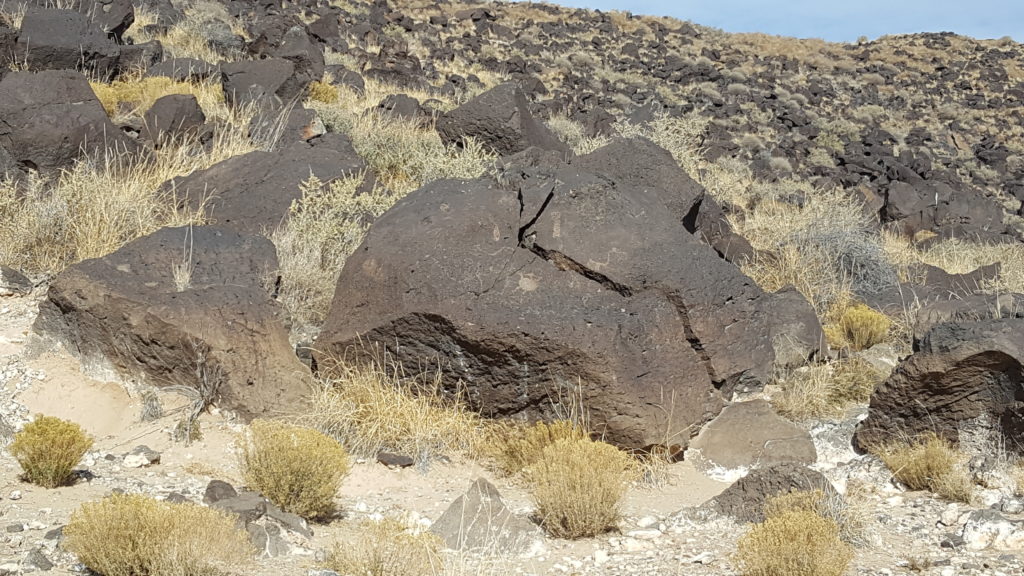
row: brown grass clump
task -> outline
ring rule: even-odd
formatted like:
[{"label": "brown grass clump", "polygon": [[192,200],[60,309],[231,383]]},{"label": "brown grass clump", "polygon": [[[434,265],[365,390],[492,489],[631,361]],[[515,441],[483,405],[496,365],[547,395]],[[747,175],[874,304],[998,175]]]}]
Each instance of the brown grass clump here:
[{"label": "brown grass clump", "polygon": [[866,403],[877,385],[884,379],[884,375],[867,362],[857,357],[844,360],[803,368],[788,375],[780,381],[782,391],[771,398],[772,404],[780,415],[795,421],[840,416],[850,405]]},{"label": "brown grass clump", "polygon": [[[867,514],[862,508],[852,505],[837,493],[827,494],[821,489],[808,491],[799,491],[782,494],[768,499],[765,504],[765,519],[781,516],[788,512],[797,511],[812,512],[822,517],[834,521],[839,528],[839,536],[843,541],[852,545],[862,544],[866,541],[865,536],[866,525],[868,521]],[[853,496],[856,491],[852,489],[847,496]]]},{"label": "brown grass clump", "polygon": [[892,327],[892,320],[886,315],[860,303],[854,303],[842,307],[840,312],[834,315],[834,321],[825,323],[824,330],[830,344],[839,347],[848,347],[858,351],[867,349],[877,344],[885,342]]},{"label": "brown grass clump", "polygon": [[882,446],[873,447],[870,451],[879,457],[891,471],[895,479],[912,490],[927,490],[947,499],[969,503],[972,495],[973,483],[966,469],[964,455],[956,449],[950,441],[933,433],[928,433],[910,442],[897,442]]},{"label": "brown grass clump", "polygon": [[362,576],[420,576],[440,573],[443,563],[441,552],[442,542],[439,537],[429,532],[413,533],[398,519],[386,518],[380,521],[367,520],[361,523],[356,541],[337,542],[329,552],[323,567],[338,573]]},{"label": "brown grass clump", "polygon": [[540,457],[527,471],[531,495],[537,507],[537,514],[543,528],[554,537],[572,539],[593,536],[612,529],[620,518],[620,502],[625,492],[627,482],[633,477],[633,462],[629,455],[610,445],[586,439],[560,439],[544,449]]},{"label": "brown grass clump", "polygon": [[1011,468],[1010,475],[1013,485],[1014,494],[1017,496],[1024,496],[1024,461],[1019,461]]},{"label": "brown grass clump", "polygon": [[229,573],[249,563],[254,552],[244,531],[236,526],[236,519],[217,510],[190,503],[172,504],[141,495],[115,495],[99,501],[86,503],[73,513],[63,532],[66,547],[93,572],[107,576],[213,576]]},{"label": "brown grass clump", "polygon": [[313,392],[310,411],[302,416],[302,420],[340,442],[353,454],[363,457],[373,457],[381,451],[406,454],[424,463],[439,456],[474,452],[479,443],[482,425],[480,417],[467,409],[458,396],[446,395],[439,374],[431,378],[404,378],[396,371],[390,372],[378,365],[369,366],[337,364]]},{"label": "brown grass clump", "polygon": [[225,105],[223,91],[219,83],[207,82],[179,82],[166,77],[126,77],[107,83],[93,81],[89,83],[108,115],[113,118],[119,117],[123,112],[129,116],[141,116],[161,97],[169,95],[194,95],[203,110],[214,112],[216,108]]},{"label": "brown grass clump", "polygon": [[493,425],[489,431],[485,449],[494,460],[499,470],[506,475],[518,474],[531,466],[541,458],[545,449],[561,440],[584,440],[590,438],[585,429],[570,421],[559,420],[552,422],[538,422],[531,426],[520,423],[508,422],[500,422]]},{"label": "brown grass clump", "polygon": [[853,557],[851,546],[841,540],[839,527],[835,521],[821,516],[817,512],[799,508],[790,508],[768,517],[764,523],[756,525],[739,540],[735,560],[743,576],[842,576]]},{"label": "brown grass clump", "polygon": [[256,420],[250,424],[250,432],[242,442],[241,467],[247,486],[261,493],[284,510],[314,520],[329,518],[335,513],[334,497],[350,468],[348,454],[336,441],[317,431],[276,421]]},{"label": "brown grass clump", "polygon": [[53,417],[40,414],[20,432],[15,437],[8,449],[22,468],[25,481],[47,488],[54,488],[68,484],[71,480],[73,468],[78,464],[85,453],[92,447],[93,441],[78,424]]}]

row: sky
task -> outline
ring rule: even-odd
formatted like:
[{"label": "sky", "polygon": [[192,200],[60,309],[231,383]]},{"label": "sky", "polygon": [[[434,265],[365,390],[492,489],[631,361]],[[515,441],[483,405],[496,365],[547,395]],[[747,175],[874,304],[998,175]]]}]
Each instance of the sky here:
[{"label": "sky", "polygon": [[1020,42],[1024,40],[1024,0],[549,0],[555,4],[604,10],[626,10],[638,14],[670,16],[731,32],[761,32],[778,35],[825,39],[831,41],[852,42],[863,36],[873,39],[888,34],[949,31],[978,38],[998,38],[1009,36]]}]

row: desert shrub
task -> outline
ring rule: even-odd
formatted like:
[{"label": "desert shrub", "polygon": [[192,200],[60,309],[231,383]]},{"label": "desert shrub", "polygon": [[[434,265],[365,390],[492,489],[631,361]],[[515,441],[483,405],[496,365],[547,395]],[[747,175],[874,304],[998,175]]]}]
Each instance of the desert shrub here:
[{"label": "desert shrub", "polygon": [[[812,512],[836,523],[839,529],[839,536],[844,542],[854,545],[865,543],[865,532],[867,521],[867,515],[863,509],[849,503],[838,493],[827,494],[820,490],[798,491],[782,494],[768,499],[765,504],[765,519],[778,517],[792,511],[801,511]],[[850,490],[847,495],[852,497],[855,490]]]},{"label": "desert shrub", "polygon": [[927,433],[914,440],[903,442],[895,442],[880,446],[871,447],[870,451],[879,457],[891,471],[895,479],[912,490],[926,490],[937,494],[946,499],[969,503],[972,495],[973,484],[966,469],[964,455],[956,449],[950,441],[933,433]]},{"label": "desert shrub", "polygon": [[237,526],[235,518],[217,510],[190,503],[174,504],[137,494],[116,494],[99,501],[85,503],[73,513],[63,531],[65,546],[90,570],[103,576],[215,576],[231,572],[246,565],[254,554],[245,531]]},{"label": "desert shrub", "polygon": [[420,576],[440,573],[443,562],[441,553],[442,545],[440,538],[429,532],[413,533],[399,519],[385,518],[378,521],[368,520],[361,523],[355,541],[338,542],[329,551],[323,567],[339,574],[365,576]]},{"label": "desert shrub", "polygon": [[840,311],[834,313],[831,322],[825,322],[824,331],[831,345],[839,347],[848,347],[858,351],[867,349],[877,344],[885,342],[892,326],[892,320],[886,315],[860,303],[855,303],[848,305],[842,306]]},{"label": "desert shrub", "polygon": [[256,420],[251,423],[249,434],[242,440],[241,467],[247,486],[261,493],[284,510],[309,519],[326,519],[335,513],[334,497],[350,468],[348,454],[338,442],[316,430],[292,425],[277,421]]},{"label": "desert shrub", "polygon": [[852,548],[840,539],[838,526],[835,521],[823,517],[814,511],[796,508],[783,511],[752,527],[738,542],[735,560],[743,576],[842,576],[853,556]]},{"label": "desert shrub", "polygon": [[875,388],[885,376],[863,359],[850,358],[839,361],[802,368],[787,375],[779,380],[782,390],[771,399],[776,411],[785,417],[797,421],[841,415],[852,404],[867,402]]},{"label": "desert shrub", "polygon": [[531,495],[537,507],[537,515],[543,528],[554,537],[571,539],[593,536],[613,528],[620,517],[620,502],[625,492],[626,484],[633,474],[633,466],[630,456],[611,445],[586,439],[568,438],[559,440],[543,449],[539,459],[526,471]]},{"label": "desert shrub", "polygon": [[361,243],[370,223],[392,206],[398,199],[397,195],[387,194],[376,188],[370,192],[357,193],[362,177],[341,178],[326,184],[312,176],[301,185],[302,197],[294,202],[290,209],[288,221],[271,236],[277,249],[282,283],[279,299],[289,311],[291,317],[301,324],[318,325],[325,319],[333,297],[337,280],[345,261]]},{"label": "desert shrub", "polygon": [[532,425],[510,422],[501,422],[491,426],[486,444],[488,450],[498,468],[502,473],[510,475],[519,473],[531,466],[540,459],[545,449],[560,440],[582,440],[590,438],[585,429],[570,421],[559,420],[552,422],[538,422]]},{"label": "desert shrub", "polygon": [[309,411],[303,416],[302,421],[336,439],[353,454],[363,457],[373,457],[381,451],[406,454],[415,458],[422,464],[436,457],[474,451],[479,442],[481,426],[480,417],[466,408],[457,395],[453,397],[445,394],[439,374],[417,378],[404,378],[395,371],[390,372],[377,365],[348,365],[336,363],[328,369],[321,370],[322,380],[312,393]]},{"label": "desert shrub", "polygon": [[91,448],[93,441],[78,424],[53,417],[39,414],[16,435],[8,450],[23,469],[23,477],[27,482],[48,488],[54,488],[67,484],[71,480],[73,468],[78,464],[85,453]]},{"label": "desert shrub", "polygon": [[336,103],[339,99],[338,89],[329,83],[320,81],[313,81],[309,87],[309,99],[326,104]]}]

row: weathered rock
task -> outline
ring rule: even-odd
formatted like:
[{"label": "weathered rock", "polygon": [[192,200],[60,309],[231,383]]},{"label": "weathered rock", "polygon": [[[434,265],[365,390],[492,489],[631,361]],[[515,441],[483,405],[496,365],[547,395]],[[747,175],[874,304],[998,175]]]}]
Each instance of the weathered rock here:
[{"label": "weathered rock", "polygon": [[131,468],[138,468],[145,467],[160,463],[161,457],[160,453],[144,445],[140,445],[135,448],[124,457],[123,462],[123,466]]},{"label": "weathered rock", "polygon": [[48,172],[69,166],[84,151],[91,153],[107,148],[133,151],[137,146],[123,135],[110,121],[84,76],[71,70],[37,72],[17,72],[7,75],[0,83],[0,144],[21,167]]},{"label": "weathered rock", "polygon": [[755,400],[730,405],[724,409],[720,415],[704,427],[691,444],[687,457],[693,459],[698,467],[707,472],[744,471],[784,463],[813,464],[817,457],[816,449],[807,431],[776,414],[769,403],[763,400]]},{"label": "weathered rock", "polygon": [[147,139],[153,142],[160,142],[165,139],[197,134],[206,121],[206,117],[195,96],[191,95],[175,95],[164,96],[156,100],[144,116],[144,126],[143,133]]},{"label": "weathered rock", "polygon": [[240,105],[270,97],[277,106],[291,102],[303,94],[308,84],[308,78],[297,76],[295,66],[291,61],[281,58],[269,58],[262,60],[233,62],[221,65],[224,94],[229,103]]},{"label": "weathered rock", "polygon": [[756,469],[734,483],[722,493],[705,503],[703,507],[731,517],[740,522],[758,523],[764,521],[764,506],[768,499],[775,496],[798,491],[822,490],[828,497],[835,498],[839,497],[829,481],[820,473],[795,463],[784,463],[768,467]]},{"label": "weathered rock", "polygon": [[967,549],[977,551],[989,549],[1009,551],[1024,551],[1024,522],[1009,520],[996,511],[989,509],[971,511],[966,521],[958,534],[963,540]]},{"label": "weathered rock", "polygon": [[699,207],[695,224],[695,234],[713,248],[724,259],[735,264],[740,265],[754,257],[755,251],[749,242],[742,236],[735,232],[722,207],[709,195],[704,195]]},{"label": "weathered rock", "polygon": [[395,454],[387,452],[381,452],[377,454],[377,462],[388,467],[395,468],[404,468],[413,466],[415,464],[415,460],[411,457],[405,455]]},{"label": "weathered rock", "polygon": [[301,184],[314,175],[324,182],[361,172],[366,166],[354,150],[342,151],[322,146],[312,147],[302,142],[296,142],[278,151],[270,152],[256,151],[232,158],[168,184],[180,198],[187,198],[192,207],[197,207],[205,199],[206,212],[211,221],[219,226],[251,234],[271,233],[283,223],[293,202],[301,197]]},{"label": "weathered rock", "polygon": [[407,196],[372,226],[361,248],[348,260],[341,274],[332,310],[316,347],[323,355],[349,358],[370,353],[360,343],[386,347],[395,361],[412,367],[431,357],[467,386],[467,400],[487,416],[516,415],[543,419],[560,388],[577,384],[595,426],[612,442],[635,449],[664,443],[668,432],[682,444],[721,408],[723,402],[715,387],[733,388],[767,381],[774,363],[769,296],[688,232],[653,194],[568,167],[547,166],[542,153],[522,178],[509,166],[504,171],[505,190],[486,180],[437,182]]},{"label": "weathered rock", "polygon": [[214,479],[209,482],[205,490],[203,500],[204,504],[211,505],[222,500],[226,500],[238,496],[237,492],[231,484],[221,480]]},{"label": "weathered rock", "polygon": [[543,545],[543,534],[537,525],[522,517],[517,516],[506,507],[496,487],[481,477],[473,483],[465,494],[459,496],[433,524],[429,530],[440,537],[449,549],[467,551],[491,551],[503,553],[521,553]]},{"label": "weathered rock", "polygon": [[32,282],[26,276],[15,270],[5,266],[0,265],[0,296],[19,296],[29,294],[32,290],[34,286]]},{"label": "weathered rock", "polygon": [[35,548],[26,555],[22,562],[22,570],[27,572],[36,570],[45,572],[53,569],[54,565],[39,548]]},{"label": "weathered rock", "polygon": [[68,70],[83,69],[102,77],[108,77],[117,71],[120,49],[100,27],[75,10],[33,9],[25,15],[17,43],[17,57],[19,62],[25,62],[31,70]]},{"label": "weathered rock", "polygon": [[214,501],[210,506],[219,509],[236,516],[241,524],[247,525],[263,517],[266,513],[269,502],[259,493],[243,491],[234,497]]},{"label": "weathered rock", "polygon": [[694,232],[698,209],[705,195],[703,187],[687,175],[668,151],[646,138],[619,138],[589,154],[573,160],[572,165],[587,171],[606,175],[618,182],[654,195],[660,203],[667,207],[673,216],[690,231]]},{"label": "weathered rock", "polygon": [[469,136],[501,155],[515,154],[533,146],[550,150],[555,150],[568,154],[569,150],[545,125],[531,115],[525,95],[515,84],[507,83],[496,87],[476,97],[459,107],[439,117],[435,125],[444,143],[459,143]]},{"label": "weathered rock", "polygon": [[123,34],[135,23],[135,9],[131,0],[79,0],[78,11],[84,14],[111,38],[119,44],[124,44]]},{"label": "weathered rock", "polygon": [[976,294],[924,302],[914,315],[913,332],[915,346],[919,347],[929,331],[937,325],[950,322],[954,323],[975,322],[999,318],[1024,318],[1024,294],[1002,294],[996,295]]},{"label": "weathered rock", "polygon": [[856,445],[862,450],[897,437],[915,437],[926,432],[933,432],[955,443],[964,431],[991,426],[1006,438],[1006,447],[1013,452],[1020,449],[1015,441],[1024,431],[1024,402],[1021,391],[1024,386],[1024,319],[1006,319],[940,324],[932,328],[919,343],[915,352],[901,363],[887,380],[876,389],[871,398],[868,416],[859,426],[855,438]]},{"label": "weathered rock", "polygon": [[200,81],[219,76],[220,70],[218,66],[193,58],[172,58],[148,68],[145,75],[149,77],[167,77],[177,81]]},{"label": "weathered rock", "polygon": [[270,297],[278,264],[274,247],[267,239],[202,225],[189,228],[166,228],[129,243],[110,255],[73,265],[53,279],[34,326],[34,333],[45,341],[56,341],[81,358],[85,369],[100,372],[105,376],[137,379],[159,387],[175,385],[195,390],[196,397],[247,417],[299,407],[308,381],[307,369],[296,357],[288,340],[283,311]]}]

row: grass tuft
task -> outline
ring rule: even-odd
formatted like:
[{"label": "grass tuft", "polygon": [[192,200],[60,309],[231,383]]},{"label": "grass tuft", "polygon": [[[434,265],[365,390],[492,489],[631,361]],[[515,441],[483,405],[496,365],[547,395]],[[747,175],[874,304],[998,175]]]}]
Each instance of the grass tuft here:
[{"label": "grass tuft", "polygon": [[831,322],[826,322],[823,328],[830,344],[840,348],[848,347],[856,351],[865,350],[875,345],[886,341],[892,326],[892,320],[886,315],[860,303],[855,303],[841,307],[841,311],[828,315],[834,318]]},{"label": "grass tuft", "polygon": [[408,455],[424,463],[441,456],[473,453],[480,442],[481,418],[465,407],[458,397],[447,396],[442,389],[440,374],[431,379],[404,378],[379,366],[348,366],[339,363],[313,392],[310,411],[300,419],[335,439],[357,456],[371,458],[384,451]]},{"label": "grass tuft", "polygon": [[884,379],[884,375],[867,362],[857,357],[844,360],[802,368],[780,379],[781,392],[772,396],[771,401],[778,414],[795,421],[841,416],[850,405],[867,403],[876,386]]},{"label": "grass tuft", "polygon": [[531,426],[522,423],[506,421],[497,422],[488,429],[488,438],[485,444],[499,470],[506,475],[513,475],[522,472],[538,461],[546,448],[561,440],[584,440],[590,438],[585,429],[570,421],[559,420],[552,422],[538,422]]},{"label": "grass tuft", "polygon": [[869,450],[879,457],[891,471],[895,479],[912,490],[927,490],[949,500],[970,503],[973,490],[973,483],[965,465],[965,456],[948,440],[933,433],[928,433],[910,442],[896,442],[880,446],[873,447]]},{"label": "grass tuft", "polygon": [[74,513],[63,531],[65,546],[90,570],[104,576],[212,576],[230,573],[248,564],[254,552],[244,531],[236,526],[236,519],[217,510],[190,503],[173,504],[142,495],[116,494],[99,501],[85,503]]},{"label": "grass tuft", "polygon": [[441,552],[442,542],[439,537],[429,532],[413,533],[399,519],[385,518],[379,521],[367,520],[360,523],[359,534],[354,541],[338,542],[329,551],[323,567],[339,574],[365,576],[419,576],[441,573],[443,561]]},{"label": "grass tuft", "polygon": [[85,453],[92,447],[93,441],[78,424],[50,416],[44,416],[40,414],[21,431],[15,437],[8,449],[23,469],[23,478],[28,482],[47,488],[54,488],[68,484],[72,479],[73,468],[78,464]]},{"label": "grass tuft", "polygon": [[568,438],[559,440],[544,448],[539,458],[527,471],[531,495],[537,507],[537,515],[543,528],[553,537],[571,539],[590,537],[613,529],[620,518],[620,504],[628,482],[634,475],[634,465],[630,456],[611,445],[586,439]]},{"label": "grass tuft", "polygon": [[319,520],[330,518],[336,511],[334,497],[350,468],[348,454],[336,441],[317,431],[276,421],[256,420],[251,423],[249,434],[242,440],[241,467],[247,485],[262,494],[284,510],[308,519]]}]

